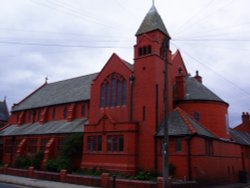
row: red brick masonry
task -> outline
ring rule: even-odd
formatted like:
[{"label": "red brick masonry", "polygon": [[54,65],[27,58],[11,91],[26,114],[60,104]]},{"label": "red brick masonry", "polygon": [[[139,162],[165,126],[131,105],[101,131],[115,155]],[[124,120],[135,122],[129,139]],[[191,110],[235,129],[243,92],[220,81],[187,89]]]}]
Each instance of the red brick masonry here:
[{"label": "red brick masonry", "polygon": [[[3,174],[32,178],[36,179],[40,179],[52,181],[58,181],[68,183],[83,185],[101,187],[108,188],[112,188],[114,184],[113,179],[110,175],[109,173],[103,173],[100,177],[94,176],[78,175],[68,174],[66,170],[61,170],[61,172],[59,173],[33,170],[35,169],[32,167],[27,168],[29,169],[23,169],[9,168],[6,166],[2,167],[0,167],[0,173]],[[150,181],[133,180],[125,179],[116,179],[115,183],[115,187],[118,188],[161,188],[162,186],[162,177],[158,177],[156,182]],[[186,183],[175,185],[171,185],[172,188],[177,188],[186,187],[187,185],[187,181]],[[192,183],[187,186],[191,188],[197,187],[197,184],[193,183]]]}]

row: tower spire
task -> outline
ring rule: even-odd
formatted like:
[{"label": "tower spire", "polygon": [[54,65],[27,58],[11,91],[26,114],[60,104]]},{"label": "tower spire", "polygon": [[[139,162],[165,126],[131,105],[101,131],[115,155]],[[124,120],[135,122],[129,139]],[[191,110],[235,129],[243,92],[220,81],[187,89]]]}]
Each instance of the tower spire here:
[{"label": "tower spire", "polygon": [[169,38],[171,38],[161,18],[161,17],[157,11],[154,5],[155,1],[156,0],[152,0],[153,5],[152,6],[144,18],[143,21],[140,26],[136,33],[136,36],[146,33],[151,32],[155,30],[159,30],[160,31],[164,34]]},{"label": "tower spire", "polygon": [[152,0],[152,4],[154,7],[155,3],[155,0]]}]

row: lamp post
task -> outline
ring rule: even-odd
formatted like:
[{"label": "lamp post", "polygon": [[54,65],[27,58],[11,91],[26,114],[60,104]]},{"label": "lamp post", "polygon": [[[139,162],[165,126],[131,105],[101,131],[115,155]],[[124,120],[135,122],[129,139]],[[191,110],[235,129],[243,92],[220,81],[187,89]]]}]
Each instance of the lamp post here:
[{"label": "lamp post", "polygon": [[168,186],[169,169],[168,158],[168,145],[169,141],[168,134],[168,62],[167,51],[169,47],[169,41],[166,37],[163,41],[162,47],[163,47],[164,68],[164,127],[164,134],[162,146],[163,168],[163,188],[167,188]]}]

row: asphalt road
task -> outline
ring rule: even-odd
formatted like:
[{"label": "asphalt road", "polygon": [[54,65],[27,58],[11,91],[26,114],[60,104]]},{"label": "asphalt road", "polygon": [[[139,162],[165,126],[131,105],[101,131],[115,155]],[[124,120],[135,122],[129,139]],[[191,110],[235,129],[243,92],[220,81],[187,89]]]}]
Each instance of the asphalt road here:
[{"label": "asphalt road", "polygon": [[23,186],[14,185],[12,184],[0,183],[0,188],[29,188],[27,186],[23,187]]}]

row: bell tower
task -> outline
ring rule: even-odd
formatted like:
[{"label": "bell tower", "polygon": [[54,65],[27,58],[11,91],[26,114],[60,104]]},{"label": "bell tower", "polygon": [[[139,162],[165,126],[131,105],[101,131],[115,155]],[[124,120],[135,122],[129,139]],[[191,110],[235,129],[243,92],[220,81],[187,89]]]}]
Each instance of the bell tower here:
[{"label": "bell tower", "polygon": [[137,38],[136,43],[134,50],[134,56],[135,60],[144,56],[151,55],[156,55],[161,56],[162,54],[162,44],[164,39],[168,41],[168,44],[171,38],[157,10],[153,4],[152,6],[144,18],[143,21],[140,26],[135,35],[136,35]]},{"label": "bell tower", "polygon": [[[157,170],[160,164],[157,164],[157,139],[155,138],[155,134],[160,123],[163,119],[164,99],[163,93],[164,89],[164,67],[165,63],[163,54],[167,54],[170,56],[169,44],[170,36],[154,4],[152,6],[144,18],[140,26],[135,35],[137,39],[134,48],[134,74],[135,78],[134,89],[134,95],[133,99],[134,101],[133,110],[134,114],[133,117],[134,121],[139,122],[138,156],[137,163],[139,168],[148,168],[144,170]],[[163,42],[167,42],[167,49],[168,53],[163,53]]]}]

